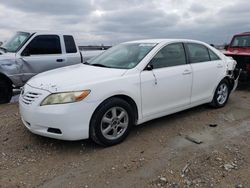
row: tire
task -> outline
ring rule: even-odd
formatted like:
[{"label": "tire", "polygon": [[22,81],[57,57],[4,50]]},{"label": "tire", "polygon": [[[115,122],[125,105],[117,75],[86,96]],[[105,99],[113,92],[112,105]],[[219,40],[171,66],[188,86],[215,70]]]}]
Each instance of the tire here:
[{"label": "tire", "polygon": [[110,146],[118,144],[124,140],[128,135],[132,126],[133,126],[134,122],[133,108],[131,107],[129,103],[128,103],[122,99],[118,98],[112,98],[103,102],[97,109],[92,117],[90,125],[90,138],[95,142],[100,145],[106,146]]},{"label": "tire", "polygon": [[225,106],[228,100],[231,90],[230,91],[230,86],[228,81],[224,79],[224,80],[221,81],[217,87],[214,94],[213,101],[209,104],[213,107],[216,108],[220,108]]},{"label": "tire", "polygon": [[13,92],[12,89],[13,89],[11,83],[4,79],[0,78],[0,104],[2,104],[9,103],[12,97]]}]

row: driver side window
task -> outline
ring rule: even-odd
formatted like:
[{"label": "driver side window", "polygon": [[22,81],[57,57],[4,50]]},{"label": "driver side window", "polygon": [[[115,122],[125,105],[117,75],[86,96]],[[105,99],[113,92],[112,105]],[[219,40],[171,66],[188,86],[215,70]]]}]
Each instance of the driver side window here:
[{"label": "driver side window", "polygon": [[60,40],[59,36],[55,35],[41,35],[37,36],[27,45],[25,49],[22,53],[22,55],[37,55],[54,54],[61,54],[62,52],[61,47]]},{"label": "driver side window", "polygon": [[170,44],[162,48],[154,57],[150,62],[151,66],[152,64],[154,68],[159,68],[170,67],[174,66],[185,65],[186,63],[186,58],[184,48],[182,43],[177,43],[173,44]]}]

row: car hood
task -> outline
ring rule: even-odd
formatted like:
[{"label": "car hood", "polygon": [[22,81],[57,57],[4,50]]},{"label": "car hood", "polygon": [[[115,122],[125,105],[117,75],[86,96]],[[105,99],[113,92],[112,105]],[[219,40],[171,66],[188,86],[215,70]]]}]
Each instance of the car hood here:
[{"label": "car hood", "polygon": [[2,54],[0,54],[0,62],[3,61],[7,60],[11,60],[15,59],[16,55],[15,53],[4,53],[1,51]]},{"label": "car hood", "polygon": [[84,88],[93,84],[103,82],[103,81],[112,79],[117,78],[123,75],[127,71],[123,69],[118,69],[106,68],[87,65],[79,64],[75,65],[57,69],[39,74],[31,79],[26,83],[32,87],[40,89],[46,90],[52,93],[58,92],[71,91],[75,91],[85,89],[90,89],[88,88]]}]

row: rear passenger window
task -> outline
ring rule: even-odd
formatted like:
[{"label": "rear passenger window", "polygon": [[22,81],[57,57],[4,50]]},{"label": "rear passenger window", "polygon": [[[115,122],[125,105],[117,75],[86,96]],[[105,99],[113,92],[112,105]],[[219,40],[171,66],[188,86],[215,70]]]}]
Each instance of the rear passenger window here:
[{"label": "rear passenger window", "polygon": [[213,61],[220,60],[219,56],[213,52],[213,51],[209,49],[209,53],[211,61]]},{"label": "rear passenger window", "polygon": [[76,45],[74,40],[72,36],[68,35],[64,35],[64,40],[66,49],[66,53],[76,53],[77,51]]},{"label": "rear passenger window", "polygon": [[184,48],[182,43],[177,43],[175,44],[171,44],[166,46],[159,51],[151,61],[150,64],[152,64],[154,68],[172,67],[173,66],[183,65],[186,64],[186,58]]},{"label": "rear passenger window", "polygon": [[204,46],[199,44],[187,44],[188,49],[189,53],[189,55],[190,63],[194,63],[205,62],[210,61],[210,58],[207,47]]}]

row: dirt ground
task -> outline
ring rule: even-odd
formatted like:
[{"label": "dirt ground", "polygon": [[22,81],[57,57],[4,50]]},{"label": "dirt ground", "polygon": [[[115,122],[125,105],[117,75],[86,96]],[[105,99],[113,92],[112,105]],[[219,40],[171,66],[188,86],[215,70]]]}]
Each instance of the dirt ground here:
[{"label": "dirt ground", "polygon": [[[219,109],[212,109],[204,105],[180,113],[154,120],[134,128],[129,136],[122,144],[107,148],[100,147],[88,140],[73,142],[69,142],[50,139],[32,134],[22,125],[18,111],[18,103],[13,103],[0,106],[0,187],[68,187],[99,188],[112,187],[116,188],[145,187],[169,187],[173,188],[184,187],[204,187],[235,188],[250,187],[250,83],[240,85],[239,89],[231,95],[226,107]],[[186,139],[187,136],[203,142],[198,144]]]}]

